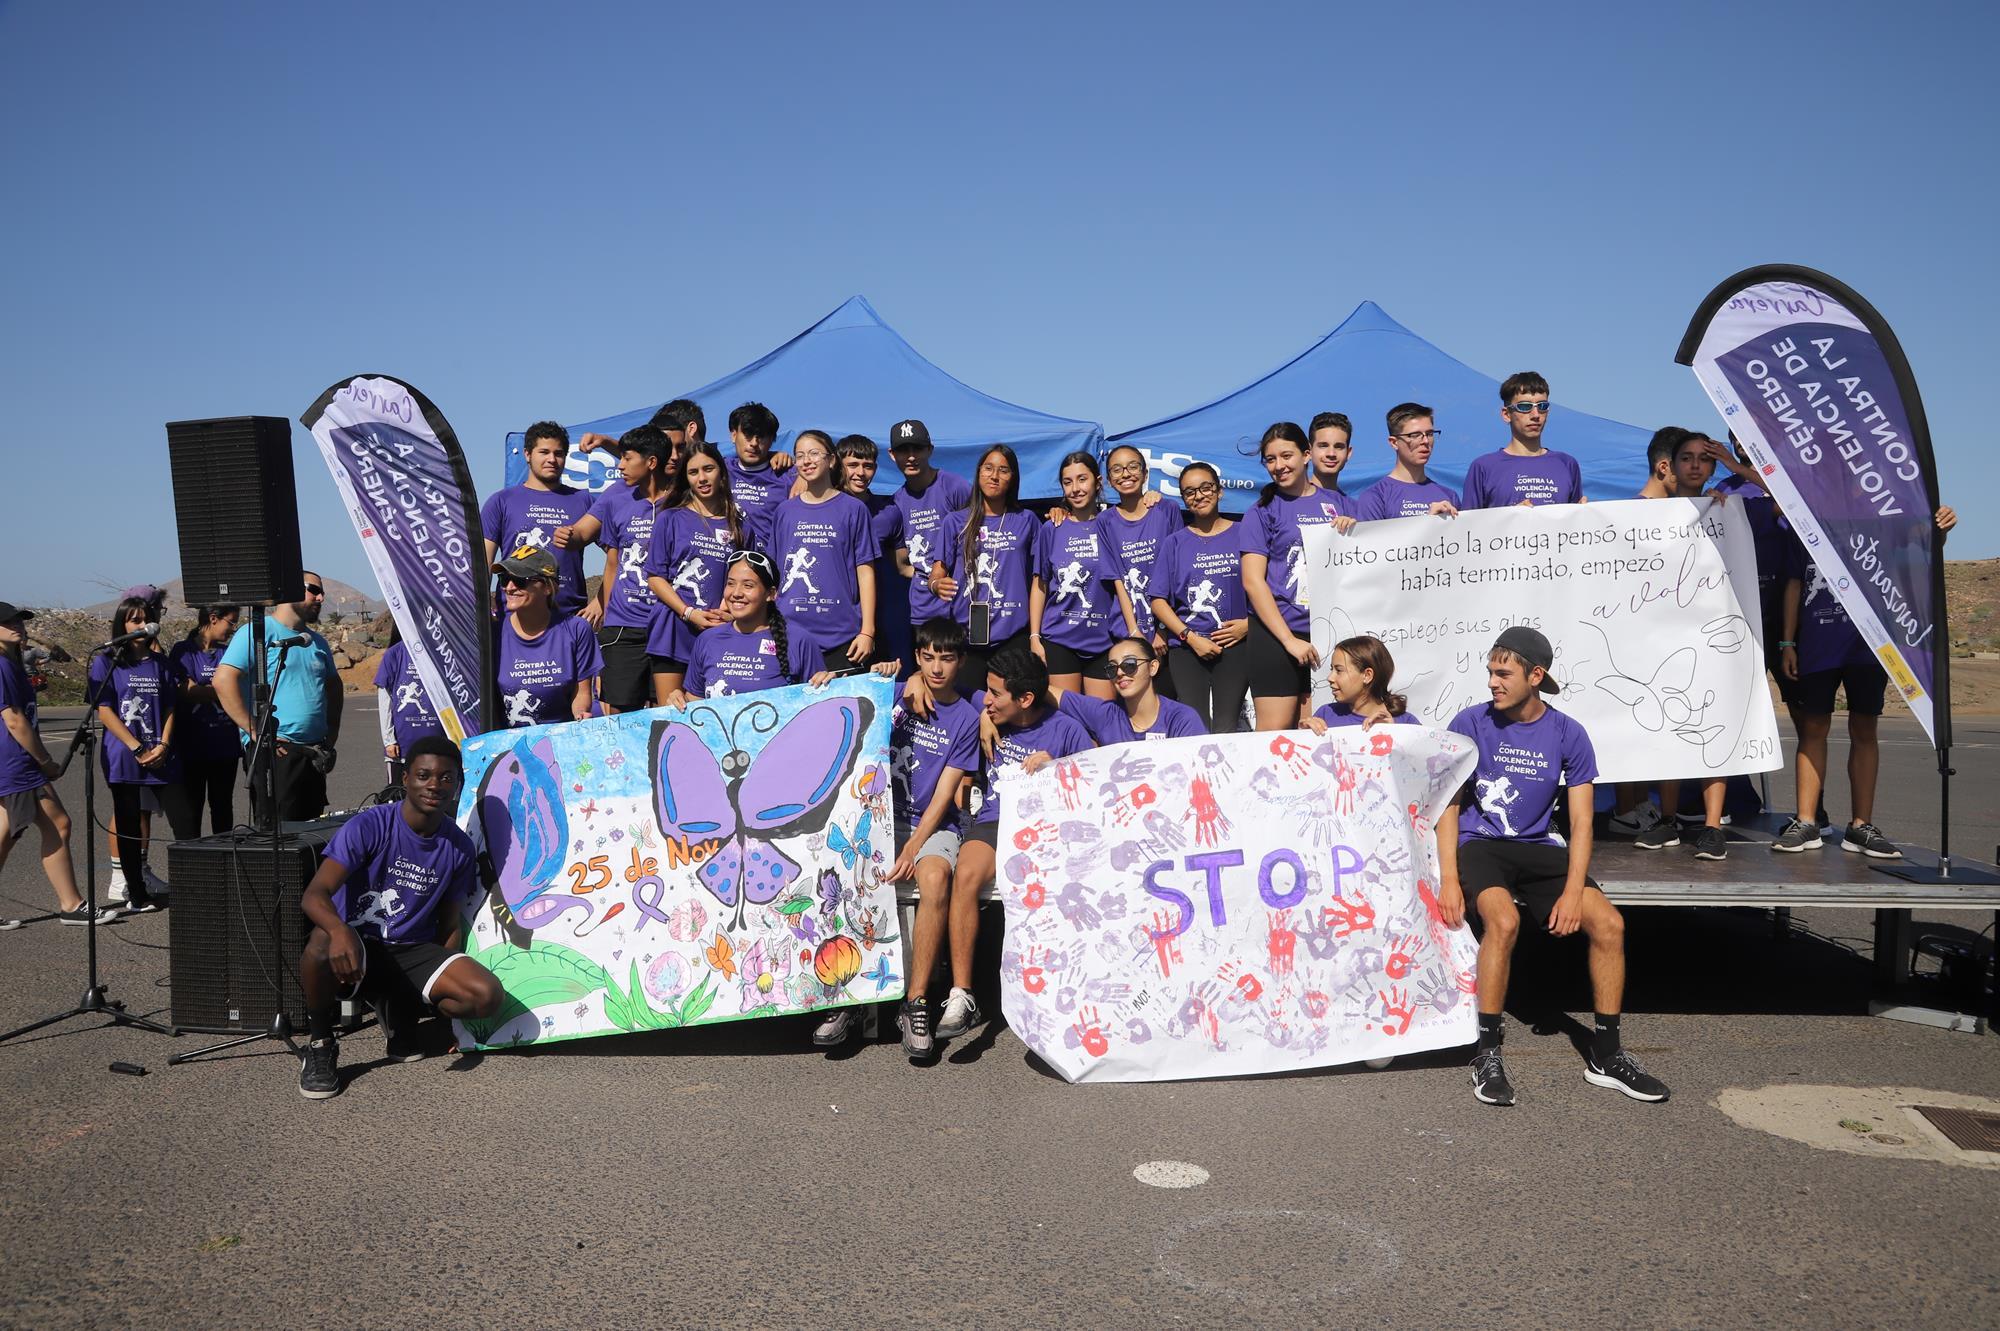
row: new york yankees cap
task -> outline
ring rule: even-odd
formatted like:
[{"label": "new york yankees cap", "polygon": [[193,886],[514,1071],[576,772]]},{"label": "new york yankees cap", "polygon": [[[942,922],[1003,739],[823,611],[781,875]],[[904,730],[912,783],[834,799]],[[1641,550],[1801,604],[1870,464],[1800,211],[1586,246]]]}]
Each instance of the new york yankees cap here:
[{"label": "new york yankees cap", "polygon": [[913,449],[931,446],[932,442],[926,426],[921,420],[907,419],[894,424],[890,430],[889,443],[891,451],[907,448]]}]

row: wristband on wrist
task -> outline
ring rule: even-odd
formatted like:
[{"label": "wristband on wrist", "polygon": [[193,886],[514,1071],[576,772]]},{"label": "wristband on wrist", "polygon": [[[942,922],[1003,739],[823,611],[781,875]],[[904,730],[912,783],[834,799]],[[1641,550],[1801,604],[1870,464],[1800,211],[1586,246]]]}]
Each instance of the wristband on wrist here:
[{"label": "wristband on wrist", "polygon": [[1778,645],[1781,649],[1786,648],[1796,648],[1797,644],[1796,641],[1788,640],[1780,640]]}]

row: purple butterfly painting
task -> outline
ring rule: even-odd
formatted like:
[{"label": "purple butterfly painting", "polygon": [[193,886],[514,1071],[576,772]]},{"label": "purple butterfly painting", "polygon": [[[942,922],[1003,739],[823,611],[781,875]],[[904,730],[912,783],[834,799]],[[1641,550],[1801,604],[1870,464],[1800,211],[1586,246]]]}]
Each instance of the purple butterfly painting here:
[{"label": "purple butterfly painting", "polygon": [[[697,879],[721,904],[737,908],[731,928],[741,928],[747,904],[767,904],[783,894],[800,875],[800,866],[774,844],[775,840],[820,831],[830,818],[844,781],[855,764],[876,707],[867,698],[839,697],[811,703],[780,725],[778,708],[766,700],[748,701],[727,722],[712,704],[691,708],[687,721],[656,721],[650,738],[655,814],[667,839],[680,842],[699,860]],[[746,725],[754,735],[775,731],[753,758],[744,748],[737,732]],[[701,733],[701,727],[712,726],[726,745],[719,760]]]}]

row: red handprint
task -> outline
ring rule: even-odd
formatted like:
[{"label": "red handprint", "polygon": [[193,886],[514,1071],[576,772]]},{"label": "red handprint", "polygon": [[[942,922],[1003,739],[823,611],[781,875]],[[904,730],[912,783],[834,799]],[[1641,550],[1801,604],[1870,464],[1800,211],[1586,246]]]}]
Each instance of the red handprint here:
[{"label": "red handprint", "polygon": [[1294,967],[1297,934],[1289,925],[1289,910],[1273,913],[1269,918],[1268,952],[1269,970],[1274,977],[1282,977],[1290,974]]},{"label": "red handprint", "polygon": [[1361,776],[1357,768],[1343,759],[1338,763],[1335,773],[1335,807],[1337,812],[1344,815],[1351,814],[1356,807],[1356,794]]},{"label": "red handprint", "polygon": [[1025,825],[1014,833],[1013,842],[1016,848],[1025,851],[1039,844],[1044,837],[1052,836],[1056,831],[1055,825],[1047,820],[1042,820],[1032,824]]},{"label": "red handprint", "polygon": [[1392,751],[1394,747],[1393,735],[1388,731],[1381,731],[1372,735],[1370,743],[1371,752],[1376,756],[1386,755]]},{"label": "red handprint", "polygon": [[1081,786],[1082,774],[1080,765],[1074,759],[1064,759],[1057,764],[1056,771],[1060,797],[1065,808],[1073,811],[1080,808],[1082,801]]},{"label": "red handprint", "polygon": [[1322,924],[1333,929],[1337,938],[1345,938],[1354,933],[1373,929],[1375,919],[1372,905],[1364,899],[1358,898],[1351,902],[1337,895],[1330,906],[1322,909]]},{"label": "red handprint", "polygon": [[1168,918],[1164,910],[1154,912],[1151,923],[1151,935],[1163,978],[1171,977],[1171,964],[1184,960],[1177,931],[1179,921]]},{"label": "red handprint", "polygon": [[1310,765],[1308,758],[1296,742],[1286,735],[1280,733],[1271,740],[1269,750],[1294,780],[1305,775]]},{"label": "red handprint", "polygon": [[1037,953],[1032,947],[1024,957],[1024,964],[1022,982],[1024,990],[1030,994],[1042,994],[1046,988],[1046,976],[1042,967],[1035,964]]},{"label": "red handprint", "polygon": [[1195,845],[1218,845],[1221,834],[1230,830],[1231,822],[1221,811],[1209,783],[1204,777],[1196,776],[1191,780],[1189,816],[1195,821]]},{"label": "red handprint", "polygon": [[1408,977],[1413,967],[1415,954],[1421,948],[1421,940],[1414,935],[1407,935],[1392,941],[1384,972],[1391,980],[1401,980]]},{"label": "red handprint", "polygon": [[1030,911],[1038,909],[1045,902],[1046,896],[1044,884],[1037,882],[1029,884],[1023,889],[1022,898],[1022,905]]},{"label": "red handprint", "polygon": [[1262,995],[1263,985],[1254,974],[1242,973],[1239,963],[1233,961],[1224,964],[1217,970],[1217,978],[1234,986],[1234,998],[1253,1003]]},{"label": "red handprint", "polygon": [[1318,990],[1306,991],[1301,1000],[1301,1005],[1306,1014],[1316,1020],[1324,1019],[1330,1008],[1331,1000],[1328,994]]},{"label": "red handprint", "polygon": [[1397,1037],[1406,1033],[1414,1014],[1414,1006],[1410,1002],[1407,992],[1394,985],[1379,994],[1385,1005],[1385,1023],[1382,1029],[1386,1033]]},{"label": "red handprint", "polygon": [[1086,1052],[1093,1057],[1103,1057],[1108,1051],[1108,1041],[1101,1028],[1099,1011],[1091,1005],[1080,1009],[1073,1025]]}]

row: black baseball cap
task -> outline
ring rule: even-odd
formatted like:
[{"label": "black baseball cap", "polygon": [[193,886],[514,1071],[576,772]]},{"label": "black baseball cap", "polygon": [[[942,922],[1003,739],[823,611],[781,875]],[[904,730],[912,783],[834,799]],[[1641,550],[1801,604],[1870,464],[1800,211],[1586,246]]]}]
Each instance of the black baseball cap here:
[{"label": "black baseball cap", "polygon": [[1539,687],[1539,691],[1546,694],[1556,694],[1560,692],[1559,686],[1548,673],[1553,663],[1553,649],[1548,639],[1538,631],[1522,624],[1504,630],[1494,644],[1494,650],[1503,649],[1512,652],[1532,667],[1540,667],[1544,672],[1544,678]]},{"label": "black baseball cap", "polygon": [[890,452],[905,449],[918,449],[932,446],[932,441],[926,426],[921,420],[907,419],[897,423],[890,428]]},{"label": "black baseball cap", "polygon": [[35,617],[32,611],[17,607],[9,602],[0,601],[0,623],[12,622],[18,620],[24,621]]}]

